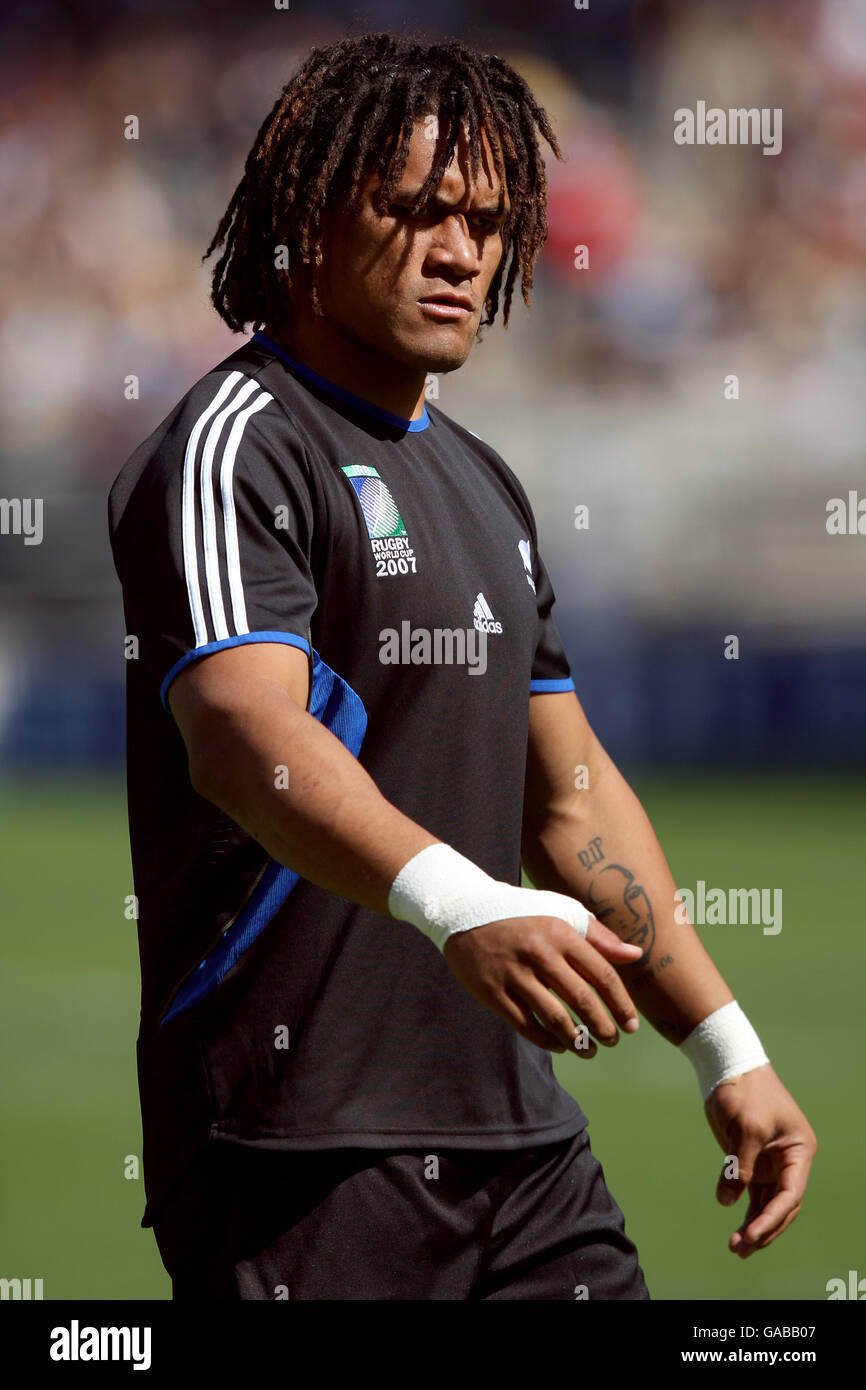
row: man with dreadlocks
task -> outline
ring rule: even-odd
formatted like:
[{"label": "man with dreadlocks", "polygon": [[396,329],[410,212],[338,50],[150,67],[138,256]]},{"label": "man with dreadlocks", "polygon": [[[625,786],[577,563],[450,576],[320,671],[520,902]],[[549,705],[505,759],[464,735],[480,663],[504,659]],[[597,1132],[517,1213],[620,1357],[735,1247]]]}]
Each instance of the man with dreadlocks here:
[{"label": "man with dreadlocks", "polygon": [[[547,233],[541,135],[558,155],[554,131],[523,80],[504,60],[449,43],[372,33],[314,50],[264,120],[214,242],[213,304],[228,325],[253,337],[198,382],[126,464],[112,488],[108,515],[129,633],[138,636],[139,659],[128,664],[128,796],[142,975],[139,1058],[147,1209],[177,1299],[648,1299],[636,1252],[589,1143],[586,1115],[552,1074],[551,1050],[589,1058],[639,1025],[627,983],[650,1022],[695,1063],[714,1134],[740,1170],[726,1166],[716,1195],[732,1201],[750,1184],[751,1207],[729,1246],[742,1255],[770,1243],[798,1212],[815,1139],[691,927],[676,920],[674,883],[643,810],[585,722],[552,615],[554,599],[526,493],[497,452],[424,399],[427,374],[458,369],[502,302],[506,323],[517,274],[528,305],[534,261]],[[536,888],[520,887],[522,862]]]}]

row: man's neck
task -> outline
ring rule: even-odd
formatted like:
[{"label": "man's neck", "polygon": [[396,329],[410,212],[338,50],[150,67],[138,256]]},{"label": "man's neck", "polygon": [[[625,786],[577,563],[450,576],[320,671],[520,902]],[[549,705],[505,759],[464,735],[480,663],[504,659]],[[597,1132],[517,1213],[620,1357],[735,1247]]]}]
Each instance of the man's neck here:
[{"label": "man's neck", "polygon": [[282,323],[266,325],[263,332],[290,356],[342,389],[405,420],[421,419],[424,409],[426,373],[422,370],[405,366],[381,355],[368,345],[357,342],[325,320],[310,317],[299,324]]}]

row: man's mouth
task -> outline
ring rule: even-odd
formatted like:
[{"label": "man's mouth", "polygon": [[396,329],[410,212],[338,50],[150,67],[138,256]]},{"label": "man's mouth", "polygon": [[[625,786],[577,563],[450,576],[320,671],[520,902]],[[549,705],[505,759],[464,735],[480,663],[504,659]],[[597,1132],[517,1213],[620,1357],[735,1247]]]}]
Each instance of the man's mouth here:
[{"label": "man's mouth", "polygon": [[425,297],[417,301],[424,312],[437,319],[444,321],[456,321],[465,319],[471,316],[475,308],[473,300],[468,296],[455,293],[444,293]]}]

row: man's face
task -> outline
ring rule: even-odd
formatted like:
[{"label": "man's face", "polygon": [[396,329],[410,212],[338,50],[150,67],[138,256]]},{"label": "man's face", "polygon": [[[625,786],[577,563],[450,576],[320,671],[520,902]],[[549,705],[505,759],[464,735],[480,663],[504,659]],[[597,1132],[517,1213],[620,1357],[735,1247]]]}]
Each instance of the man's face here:
[{"label": "man's face", "polygon": [[326,319],[355,343],[417,370],[448,372],[461,366],[471,351],[491,282],[502,258],[502,231],[511,205],[496,173],[486,132],[482,132],[482,162],[477,182],[472,182],[465,126],[452,160],[423,213],[412,212],[413,205],[432,164],[436,147],[436,124],[433,117],[415,122],[404,172],[385,216],[377,214],[370,197],[382,180],[373,174],[362,185],[359,211],[328,208],[323,221],[323,262],[319,293]]}]

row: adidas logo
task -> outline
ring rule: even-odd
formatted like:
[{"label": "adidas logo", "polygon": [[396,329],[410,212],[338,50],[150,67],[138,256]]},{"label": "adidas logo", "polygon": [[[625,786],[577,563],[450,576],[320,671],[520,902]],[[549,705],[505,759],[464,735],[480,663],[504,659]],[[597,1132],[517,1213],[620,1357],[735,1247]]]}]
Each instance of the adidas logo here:
[{"label": "adidas logo", "polygon": [[502,633],[503,629],[501,622],[495,620],[489,605],[484,597],[483,593],[479,592],[475,600],[473,618],[474,628],[485,633]]}]

